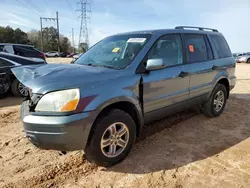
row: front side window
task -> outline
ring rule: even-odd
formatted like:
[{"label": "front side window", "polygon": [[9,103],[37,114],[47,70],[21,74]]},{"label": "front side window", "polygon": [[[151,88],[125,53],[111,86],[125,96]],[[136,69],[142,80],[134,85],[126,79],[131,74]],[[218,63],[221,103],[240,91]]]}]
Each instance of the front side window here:
[{"label": "front side window", "polygon": [[148,55],[148,59],[162,59],[165,65],[168,66],[176,65],[181,64],[183,63],[183,59],[182,54],[183,54],[182,49],[182,44],[180,35],[176,34],[171,34],[162,37],[154,44]]},{"label": "front side window", "polygon": [[185,42],[187,54],[187,60],[189,63],[200,62],[208,60],[208,56],[206,44],[205,39],[203,35],[191,34],[186,34],[185,37]]},{"label": "front side window", "polygon": [[93,66],[98,66],[111,68],[118,69],[122,69],[126,67],[127,65],[131,63],[147,42],[149,39],[151,35],[149,34],[126,34],[122,35],[112,36],[104,39],[95,45],[87,51],[87,52],[80,56],[80,58],[75,61],[74,64],[77,64]]},{"label": "front side window", "polygon": [[231,57],[232,55],[232,54],[228,45],[224,37],[220,35],[211,35],[212,42],[215,47],[215,49],[217,53],[219,58],[224,58]]}]

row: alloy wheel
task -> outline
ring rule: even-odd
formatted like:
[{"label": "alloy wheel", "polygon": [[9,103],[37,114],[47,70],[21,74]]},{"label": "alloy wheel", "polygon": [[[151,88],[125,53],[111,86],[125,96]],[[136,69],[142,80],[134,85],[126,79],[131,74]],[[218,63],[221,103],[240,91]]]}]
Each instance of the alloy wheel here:
[{"label": "alloy wheel", "polygon": [[101,150],[104,155],[109,158],[111,158],[115,157],[119,155],[123,152],[127,145],[129,140],[129,132],[128,128],[124,123],[120,122],[116,122],[116,123],[111,124],[104,132],[102,136],[100,146],[101,146]]},{"label": "alloy wheel", "polygon": [[217,110],[217,112],[221,110],[224,104],[225,98],[223,91],[221,91],[221,90],[217,92],[215,96],[213,105],[215,110],[216,112]]},{"label": "alloy wheel", "polygon": [[18,85],[18,89],[21,95],[26,97],[27,95],[28,97],[29,90],[28,92],[28,88],[21,83],[19,81]]}]

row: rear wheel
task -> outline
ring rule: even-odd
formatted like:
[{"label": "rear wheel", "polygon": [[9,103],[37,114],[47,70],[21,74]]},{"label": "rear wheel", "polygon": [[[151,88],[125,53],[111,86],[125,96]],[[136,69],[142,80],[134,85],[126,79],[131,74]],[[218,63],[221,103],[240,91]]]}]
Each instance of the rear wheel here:
[{"label": "rear wheel", "polygon": [[28,88],[21,83],[16,79],[15,79],[12,84],[12,92],[15,96],[24,97],[28,96]]},{"label": "rear wheel", "polygon": [[123,160],[127,156],[131,150],[135,140],[136,136],[136,127],[135,123],[129,114],[123,111],[116,109],[112,110],[106,115],[98,119],[94,126],[94,130],[91,133],[89,142],[85,149],[87,159],[99,165],[104,166],[111,166],[116,164]]},{"label": "rear wheel", "polygon": [[250,63],[250,57],[247,61],[247,63]]},{"label": "rear wheel", "polygon": [[227,99],[227,90],[225,86],[225,85],[217,83],[215,87],[210,96],[209,99],[204,105],[202,109],[203,114],[209,117],[216,117],[220,115],[223,111],[225,107]]}]

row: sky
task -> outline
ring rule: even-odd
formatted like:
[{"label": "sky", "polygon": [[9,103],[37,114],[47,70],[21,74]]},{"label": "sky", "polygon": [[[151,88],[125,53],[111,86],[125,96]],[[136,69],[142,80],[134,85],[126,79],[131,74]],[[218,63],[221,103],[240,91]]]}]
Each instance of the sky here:
[{"label": "sky", "polygon": [[[230,47],[233,52],[250,52],[250,0],[210,0],[206,1],[202,0],[89,0],[90,4],[88,8],[92,12],[88,14],[90,18],[88,22],[89,37],[90,45],[94,44],[105,37],[113,34],[131,31],[151,29],[156,29],[173,28],[179,25],[197,26],[215,28],[219,30],[224,35],[228,42]],[[55,17],[58,10],[59,14],[59,21],[60,33],[68,37],[72,41],[72,28],[74,28],[74,44],[78,44],[79,40],[80,20],[78,16],[81,14],[75,10],[81,8],[77,4],[78,0],[0,0],[0,8],[1,12],[0,21],[0,26],[10,26],[14,28],[20,28],[26,32],[33,29],[40,30],[40,17]],[[57,26],[52,22],[48,22],[44,21],[44,27],[49,26]]]}]

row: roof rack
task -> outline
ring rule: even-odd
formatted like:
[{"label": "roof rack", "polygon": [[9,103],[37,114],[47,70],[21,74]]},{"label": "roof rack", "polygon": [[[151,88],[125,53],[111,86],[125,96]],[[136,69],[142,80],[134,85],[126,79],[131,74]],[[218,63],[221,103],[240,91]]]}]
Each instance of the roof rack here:
[{"label": "roof rack", "polygon": [[218,32],[218,30],[217,29],[207,28],[199,27],[185,26],[178,26],[174,28],[177,29],[186,29],[184,28],[193,29],[198,29],[202,31],[206,30],[210,30],[214,32]]}]

